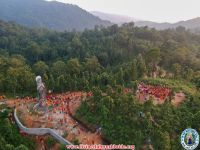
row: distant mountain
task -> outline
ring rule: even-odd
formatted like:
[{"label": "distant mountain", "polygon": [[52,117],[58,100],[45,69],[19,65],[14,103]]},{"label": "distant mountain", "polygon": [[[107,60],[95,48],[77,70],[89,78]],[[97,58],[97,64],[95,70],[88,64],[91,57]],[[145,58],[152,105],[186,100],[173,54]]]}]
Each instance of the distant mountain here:
[{"label": "distant mountain", "polygon": [[75,5],[60,3],[61,2],[52,1],[50,2],[42,0],[0,0],[0,19],[7,21],[13,21],[18,23],[24,25],[31,27],[43,27],[55,30],[59,30],[59,31],[76,29],[77,30],[82,30],[86,28],[90,29],[95,27],[93,26],[98,25],[100,25],[107,26],[112,24],[108,21],[104,21],[88,12]]},{"label": "distant mountain", "polygon": [[147,26],[151,28],[155,28],[160,30],[170,28],[172,27],[172,24],[166,22],[164,23],[159,23],[148,21],[138,21],[140,22],[135,22],[135,25],[140,27],[145,26]]},{"label": "distant mountain", "polygon": [[159,30],[171,28],[175,28],[179,26],[182,26],[188,29],[196,29],[200,28],[200,17],[198,17],[196,18],[184,21],[180,21],[176,23],[159,23],[147,21],[140,21],[135,23],[137,27],[138,26],[147,26],[153,28],[159,29]]},{"label": "distant mountain", "polygon": [[140,20],[132,17],[122,15],[112,14],[102,12],[96,11],[92,11],[91,13],[96,16],[104,20],[107,20],[112,22],[113,23],[118,24],[122,24],[128,22],[135,22]]},{"label": "distant mountain", "polygon": [[180,21],[176,23],[171,23],[163,22],[165,23],[160,23],[149,21],[145,21],[131,17],[127,16],[112,14],[101,12],[96,11],[92,11],[91,13],[96,16],[104,20],[108,20],[109,21],[120,25],[124,23],[133,22],[135,22],[135,25],[140,27],[143,26],[147,26],[151,28],[155,28],[159,30],[161,30],[171,28],[175,28],[179,26],[182,26],[188,29],[199,29],[200,31],[200,17],[199,17],[192,19],[184,21]]}]

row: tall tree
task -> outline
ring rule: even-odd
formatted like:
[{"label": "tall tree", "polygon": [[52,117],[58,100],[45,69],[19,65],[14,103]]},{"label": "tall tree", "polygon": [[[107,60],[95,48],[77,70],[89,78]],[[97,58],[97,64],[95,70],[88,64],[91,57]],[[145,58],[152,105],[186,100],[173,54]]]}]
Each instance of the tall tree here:
[{"label": "tall tree", "polygon": [[131,65],[131,80],[134,81],[137,79],[138,75],[137,65],[137,61],[138,60],[134,59]]},{"label": "tall tree", "polygon": [[51,70],[54,76],[57,77],[61,75],[65,75],[66,73],[66,64],[62,61],[57,61],[53,63],[52,68]]},{"label": "tall tree", "polygon": [[160,49],[156,48],[152,48],[154,49],[150,49],[145,55],[145,57],[146,63],[147,63],[149,67],[151,67],[152,72],[153,71],[157,71],[157,66],[160,60]]},{"label": "tall tree", "polygon": [[36,75],[39,75],[43,77],[46,73],[47,75],[48,70],[49,72],[49,67],[48,66],[45,62],[41,61],[36,62],[33,66],[33,70]]},{"label": "tall tree", "polygon": [[139,54],[137,58],[137,69],[139,79],[140,78],[145,76],[143,75],[145,75],[147,70],[146,67],[145,62],[141,54]]},{"label": "tall tree", "polygon": [[67,66],[67,69],[68,73],[73,74],[79,74],[81,70],[81,66],[78,59],[76,58],[68,60],[67,64],[66,68]]},{"label": "tall tree", "polygon": [[98,61],[97,57],[93,56],[89,58],[86,58],[85,67],[86,70],[90,72],[99,72],[102,68],[102,67]]}]

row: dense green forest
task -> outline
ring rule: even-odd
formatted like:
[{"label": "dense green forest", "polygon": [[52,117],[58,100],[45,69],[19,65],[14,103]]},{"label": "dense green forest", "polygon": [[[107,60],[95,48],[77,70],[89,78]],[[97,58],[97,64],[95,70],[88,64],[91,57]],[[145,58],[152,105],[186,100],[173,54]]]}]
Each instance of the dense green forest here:
[{"label": "dense green forest", "polygon": [[1,112],[0,110],[0,150],[34,150],[35,148],[35,144],[31,138],[29,137],[23,137],[20,135],[16,125],[12,123],[11,123],[10,119],[9,114],[11,110],[6,109],[6,107],[2,105],[0,107]]},{"label": "dense green forest", "polygon": [[[124,24],[121,26],[114,25],[106,28],[96,26],[95,30],[86,30],[83,32],[56,32],[43,29],[30,29],[11,23],[1,22],[0,23],[0,92],[12,96],[28,94],[35,94],[35,75],[41,75],[44,80],[47,87],[55,92],[60,92],[72,90],[76,90],[93,91],[94,96],[83,103],[77,112],[77,116],[92,126],[101,126],[103,134],[111,143],[122,144],[135,144],[137,149],[141,148],[144,144],[152,144],[156,150],[160,150],[181,149],[179,138],[181,133],[185,128],[191,127],[200,132],[199,119],[200,97],[198,93],[200,86],[200,36],[189,32],[183,27],[178,27],[173,30],[167,30],[159,31],[145,27],[135,27],[134,23]],[[163,105],[155,106],[150,100],[143,105],[138,103],[134,95],[123,93],[123,88],[128,87],[134,90],[136,89],[136,84],[141,81],[151,84],[167,85],[175,91],[180,90],[184,91],[187,96],[187,100],[178,107],[173,106],[168,100]],[[157,77],[153,78],[155,72]]]},{"label": "dense green forest", "polygon": [[[135,144],[137,150],[142,149],[147,150],[151,144],[155,150],[181,150],[182,148],[180,141],[180,136],[182,132],[185,128],[193,128],[200,132],[199,120],[200,110],[199,112],[200,102],[200,95],[195,92],[195,88],[190,87],[190,85],[186,85],[176,80],[154,79],[150,79],[149,83],[161,85],[168,85],[168,87],[174,87],[178,91],[182,89],[193,89],[193,94],[188,93],[187,98],[179,107],[176,107],[171,104],[170,100],[165,102],[163,105],[154,105],[153,101],[149,100],[143,104],[139,103],[136,97],[130,93],[131,94],[124,94],[122,86],[114,86],[116,87],[107,86],[104,91],[97,87],[92,89],[94,96],[90,98],[83,102],[76,115],[81,120],[86,123],[89,127],[94,129],[101,127],[103,135],[109,142],[117,144]],[[171,82],[172,83],[177,86],[170,86]]]},{"label": "dense green forest", "polygon": [[48,88],[58,92],[69,90],[87,90],[95,86],[102,86],[119,84],[122,85],[128,85],[133,81],[144,76],[152,76],[152,71],[157,71],[160,75],[167,70],[165,78],[181,78],[188,81],[192,80],[199,88],[200,66],[200,36],[191,33],[179,26],[176,30],[168,30],[158,31],[144,27],[142,28],[134,27],[134,23],[125,24],[119,28],[116,24],[108,28],[98,27],[93,30],[86,30],[83,32],[62,32],[64,33],[50,31],[43,29],[30,29],[11,23],[7,23],[0,21],[0,28],[0,93],[7,93],[17,94],[28,93],[33,93],[35,89],[35,83],[34,79],[35,75],[42,75]]}]

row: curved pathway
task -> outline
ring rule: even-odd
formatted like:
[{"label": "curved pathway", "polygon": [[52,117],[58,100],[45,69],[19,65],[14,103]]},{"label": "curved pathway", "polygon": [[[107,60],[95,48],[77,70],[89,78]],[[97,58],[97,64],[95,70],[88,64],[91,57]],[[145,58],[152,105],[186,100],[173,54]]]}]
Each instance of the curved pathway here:
[{"label": "curved pathway", "polygon": [[23,125],[22,124],[19,120],[17,116],[17,111],[15,108],[14,113],[14,117],[16,122],[20,129],[21,130],[24,132],[28,134],[35,135],[44,135],[48,134],[55,138],[56,139],[62,144],[67,145],[72,145],[72,143],[71,143],[65,139],[61,136],[56,133],[53,129],[47,128],[28,128]]}]

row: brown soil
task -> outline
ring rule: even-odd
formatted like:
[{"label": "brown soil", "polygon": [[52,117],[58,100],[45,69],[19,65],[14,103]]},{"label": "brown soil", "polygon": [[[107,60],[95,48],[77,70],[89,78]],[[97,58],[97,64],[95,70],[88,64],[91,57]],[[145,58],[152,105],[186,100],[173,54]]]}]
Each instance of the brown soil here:
[{"label": "brown soil", "polygon": [[[72,142],[76,139],[82,144],[102,144],[104,143],[102,138],[100,134],[93,133],[84,128],[84,127],[71,117],[71,115],[74,115],[77,109],[80,105],[82,100],[82,97],[86,97],[86,93],[76,92],[72,92],[74,93],[66,94],[62,94],[56,95],[60,100],[54,107],[53,105],[53,109],[49,110],[46,114],[42,115],[35,113],[31,112],[31,107],[35,104],[33,99],[28,100],[26,99],[14,100],[16,99],[8,100],[6,104],[10,107],[16,107],[17,109],[20,113],[20,117],[22,122],[25,126],[29,128],[38,127],[43,127],[50,128],[54,129],[63,136],[67,134],[66,139]],[[67,104],[66,102],[64,103],[66,97],[71,97],[67,100]],[[41,143],[38,143],[39,147],[39,148],[36,149],[41,149]],[[61,108],[65,110],[61,110],[61,109]],[[50,100],[49,103],[51,103]]]}]

